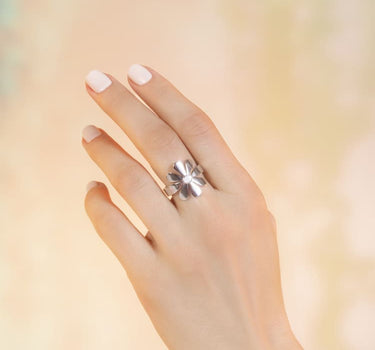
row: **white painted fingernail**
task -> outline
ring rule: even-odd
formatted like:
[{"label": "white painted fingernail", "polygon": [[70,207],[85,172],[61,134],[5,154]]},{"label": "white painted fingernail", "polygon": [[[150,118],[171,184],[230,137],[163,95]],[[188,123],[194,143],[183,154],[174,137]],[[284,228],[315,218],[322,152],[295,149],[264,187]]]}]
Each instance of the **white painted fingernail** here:
[{"label": "white painted fingernail", "polygon": [[147,83],[152,77],[152,76],[151,72],[146,69],[146,68],[139,64],[134,64],[130,66],[128,71],[128,75],[132,81],[139,85],[143,85]]},{"label": "white painted fingernail", "polygon": [[96,181],[90,181],[86,186],[86,192],[88,192],[93,188],[99,185],[100,183]]},{"label": "white painted fingernail", "polygon": [[91,70],[86,77],[86,82],[95,92],[99,93],[107,89],[112,83],[111,79],[106,75],[103,73],[97,70]]},{"label": "white painted fingernail", "polygon": [[82,136],[84,140],[88,143],[90,142],[101,134],[101,132],[96,126],[92,125],[87,125],[82,131]]}]

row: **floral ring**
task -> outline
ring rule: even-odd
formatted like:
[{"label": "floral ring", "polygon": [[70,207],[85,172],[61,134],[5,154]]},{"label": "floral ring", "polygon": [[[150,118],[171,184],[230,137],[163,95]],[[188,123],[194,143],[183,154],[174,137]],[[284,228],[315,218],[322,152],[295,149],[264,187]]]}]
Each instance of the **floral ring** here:
[{"label": "floral ring", "polygon": [[178,193],[180,199],[185,200],[192,196],[197,197],[201,195],[202,191],[201,187],[207,183],[203,176],[203,168],[199,165],[193,165],[189,158],[184,161],[178,160],[173,163],[173,168],[176,172],[169,172],[166,176],[167,180],[172,184],[166,185],[163,190],[166,195],[171,196]]}]

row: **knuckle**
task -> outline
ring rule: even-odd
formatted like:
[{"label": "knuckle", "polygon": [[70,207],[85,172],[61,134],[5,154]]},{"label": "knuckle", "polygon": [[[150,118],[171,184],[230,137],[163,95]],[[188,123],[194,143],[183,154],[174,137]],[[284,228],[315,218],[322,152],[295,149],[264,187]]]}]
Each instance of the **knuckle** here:
[{"label": "knuckle", "polygon": [[104,111],[112,116],[115,116],[122,107],[122,106],[126,105],[127,100],[128,96],[127,95],[123,90],[118,88],[114,88],[108,93],[104,96],[100,95],[99,100],[99,102]]},{"label": "knuckle", "polygon": [[240,193],[236,193],[243,199],[245,205],[252,207],[256,207],[265,208],[266,206],[266,200],[264,194],[252,179],[248,173],[246,173],[242,176],[238,176],[237,183],[241,189]]},{"label": "knuckle", "polygon": [[112,180],[113,185],[121,192],[126,193],[130,193],[134,192],[141,191],[147,186],[147,178],[139,165],[134,165],[124,164],[117,168],[115,175]]},{"label": "knuckle", "polygon": [[172,90],[173,89],[170,82],[168,81],[169,80],[163,79],[159,81],[157,91],[159,98],[168,98],[168,94],[169,96]]},{"label": "knuckle", "polygon": [[179,138],[176,133],[172,131],[169,127],[165,126],[161,127],[160,126],[154,131],[150,132],[147,138],[147,142],[150,149],[158,150],[167,150],[176,148],[180,142]]},{"label": "knuckle", "polygon": [[253,189],[250,194],[252,202],[253,202],[256,207],[262,210],[266,208],[266,201],[264,196],[260,189],[256,188],[257,189]]},{"label": "knuckle", "polygon": [[185,134],[187,136],[191,138],[201,138],[206,136],[210,134],[214,129],[214,124],[205,114],[198,110],[198,111],[194,110],[186,117],[184,119],[181,123],[181,129]]},{"label": "knuckle", "polygon": [[209,209],[207,217],[203,219],[202,224],[203,227],[210,227],[201,236],[205,243],[206,247],[212,251],[221,252],[232,249],[234,245],[241,241],[241,237],[243,230],[238,223],[242,222],[244,215],[248,215],[237,200],[235,204],[236,211],[228,210],[227,206],[228,202],[223,202],[219,201],[212,204],[210,209]]}]

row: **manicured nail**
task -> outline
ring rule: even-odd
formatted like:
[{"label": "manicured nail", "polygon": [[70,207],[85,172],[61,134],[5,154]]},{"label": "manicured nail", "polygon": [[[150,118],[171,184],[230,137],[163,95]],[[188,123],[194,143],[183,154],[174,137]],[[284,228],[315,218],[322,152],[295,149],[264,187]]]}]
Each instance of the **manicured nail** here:
[{"label": "manicured nail", "polygon": [[88,192],[93,188],[99,185],[100,183],[96,181],[90,181],[86,186],[86,192]]},{"label": "manicured nail", "polygon": [[128,75],[132,81],[139,85],[143,85],[147,83],[152,77],[152,76],[151,72],[146,69],[146,68],[139,64],[135,64],[131,65],[128,71]]},{"label": "manicured nail", "polygon": [[99,93],[103,91],[109,87],[112,83],[111,79],[109,79],[109,77],[103,73],[97,70],[91,70],[86,77],[86,82],[95,92]]},{"label": "manicured nail", "polygon": [[101,132],[96,126],[92,125],[87,125],[82,131],[82,136],[84,140],[88,143],[90,142],[101,134]]}]

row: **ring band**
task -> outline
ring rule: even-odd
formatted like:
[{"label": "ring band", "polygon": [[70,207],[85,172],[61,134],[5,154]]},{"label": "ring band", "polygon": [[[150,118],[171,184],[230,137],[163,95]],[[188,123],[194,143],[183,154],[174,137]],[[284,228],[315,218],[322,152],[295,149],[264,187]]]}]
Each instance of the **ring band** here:
[{"label": "ring band", "polygon": [[197,197],[202,194],[202,187],[207,183],[203,176],[203,168],[198,164],[194,166],[192,161],[186,159],[185,161],[179,160],[173,163],[173,168],[176,172],[169,172],[166,176],[167,179],[171,184],[165,186],[163,190],[167,196],[172,196],[178,193],[180,199],[185,200],[192,196]]}]

